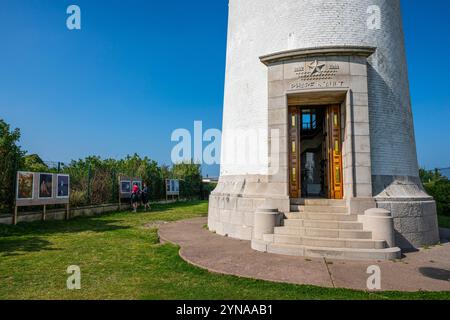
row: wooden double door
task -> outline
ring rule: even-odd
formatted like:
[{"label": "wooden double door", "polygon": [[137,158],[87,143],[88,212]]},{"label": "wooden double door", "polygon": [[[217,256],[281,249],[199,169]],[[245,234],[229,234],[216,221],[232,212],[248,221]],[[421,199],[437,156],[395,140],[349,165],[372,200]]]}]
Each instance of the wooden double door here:
[{"label": "wooden double door", "polygon": [[[343,178],[341,130],[341,114],[340,105],[328,105],[324,106],[305,107],[295,106],[289,107],[288,129],[289,172],[290,198],[298,198],[319,196],[331,199],[343,199]],[[311,167],[315,167],[318,182],[315,184],[310,182],[312,174]],[[309,190],[312,186],[317,187],[316,193],[312,196]]]}]

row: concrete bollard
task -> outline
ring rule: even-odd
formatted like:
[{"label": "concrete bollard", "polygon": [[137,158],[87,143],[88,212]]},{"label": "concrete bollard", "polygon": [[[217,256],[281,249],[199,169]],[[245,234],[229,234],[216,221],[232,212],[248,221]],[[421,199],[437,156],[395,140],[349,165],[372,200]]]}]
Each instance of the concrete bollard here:
[{"label": "concrete bollard", "polygon": [[278,209],[267,205],[263,205],[263,206],[257,209],[255,213],[254,218],[253,238],[258,240],[262,240],[264,234],[273,234],[275,228],[277,224],[279,213]]},{"label": "concrete bollard", "polygon": [[395,247],[395,237],[393,217],[392,218],[391,212],[384,209],[373,208],[365,211],[364,219],[363,220],[364,230],[373,232],[372,233],[373,240],[385,240],[390,248]]}]

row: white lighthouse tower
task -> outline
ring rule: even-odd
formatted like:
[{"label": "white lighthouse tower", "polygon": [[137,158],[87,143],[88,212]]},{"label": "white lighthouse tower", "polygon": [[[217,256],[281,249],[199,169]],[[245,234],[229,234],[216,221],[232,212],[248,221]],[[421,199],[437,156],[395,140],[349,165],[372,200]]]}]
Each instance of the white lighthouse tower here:
[{"label": "white lighthouse tower", "polygon": [[[424,191],[420,182],[410,98],[400,4],[398,0],[230,0],[225,94],[224,105],[221,176],[217,189],[211,194],[208,227],[219,234],[241,239],[253,240],[253,247],[257,250],[299,255],[363,258],[372,257],[388,259],[399,255],[399,248],[412,248],[439,242],[435,202]],[[255,214],[262,205],[280,211],[275,228],[262,235],[255,236]],[[378,227],[371,225],[374,216],[380,217]],[[376,207],[375,213],[365,211]]]}]

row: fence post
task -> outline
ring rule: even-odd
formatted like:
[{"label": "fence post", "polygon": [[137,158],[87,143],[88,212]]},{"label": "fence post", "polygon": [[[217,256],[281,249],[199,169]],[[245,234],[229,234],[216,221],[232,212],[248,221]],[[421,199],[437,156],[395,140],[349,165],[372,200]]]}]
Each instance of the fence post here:
[{"label": "fence post", "polygon": [[17,225],[18,219],[18,208],[16,204],[14,207],[13,222],[12,220],[13,225]]},{"label": "fence post", "polygon": [[13,200],[11,204],[7,199],[7,207],[9,211],[12,208],[14,208],[13,218],[12,220],[14,226],[18,223],[18,215],[17,196],[18,196],[17,191],[18,185],[17,187],[18,181],[19,164],[17,160],[14,163],[14,171],[15,173],[13,183]]},{"label": "fence post", "polygon": [[111,193],[112,191],[111,198],[112,203],[116,202],[115,201],[116,191],[116,173],[115,169],[112,170],[111,179],[112,186]]},{"label": "fence post", "polygon": [[91,165],[89,162],[88,167],[88,188],[87,192],[88,198],[88,204],[91,205]]}]

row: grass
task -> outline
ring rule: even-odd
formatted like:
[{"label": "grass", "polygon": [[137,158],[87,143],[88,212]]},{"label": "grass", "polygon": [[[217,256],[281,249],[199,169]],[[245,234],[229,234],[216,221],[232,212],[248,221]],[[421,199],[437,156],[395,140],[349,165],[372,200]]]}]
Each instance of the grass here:
[{"label": "grass", "polygon": [[[334,289],[284,284],[213,274],[187,264],[178,255],[179,248],[170,244],[160,245],[155,227],[158,223],[207,215],[207,202],[201,202],[154,206],[153,212],[133,214],[129,212],[122,212],[90,218],[80,218],[68,221],[53,221],[22,224],[15,226],[0,226],[0,299],[226,299],[410,299],[450,299],[450,293],[405,293],[393,292],[371,293],[341,289]],[[82,290],[66,290],[67,269],[71,265],[78,265],[81,269]]]}]

